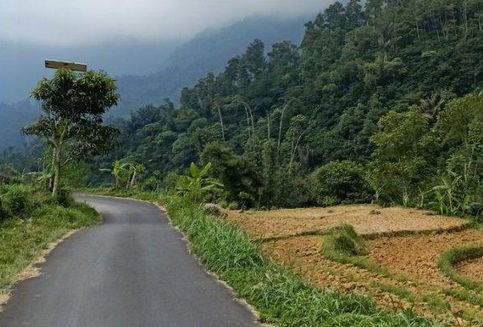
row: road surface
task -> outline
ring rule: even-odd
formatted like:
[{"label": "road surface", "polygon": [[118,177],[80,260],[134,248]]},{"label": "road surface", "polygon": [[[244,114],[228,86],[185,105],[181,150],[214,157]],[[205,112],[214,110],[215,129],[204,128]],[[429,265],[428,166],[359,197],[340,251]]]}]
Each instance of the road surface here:
[{"label": "road surface", "polygon": [[245,307],[235,301],[228,290],[204,271],[194,258],[189,255],[181,234],[170,227],[166,217],[158,208],[151,204],[130,200],[80,195],[76,200],[85,202],[97,209],[103,216],[103,224],[80,231],[64,241],[48,255],[47,260],[41,267],[41,276],[21,282],[13,289],[13,295],[0,315],[0,327],[32,326],[37,327],[180,327],[187,326],[214,327],[259,326],[254,317]]}]

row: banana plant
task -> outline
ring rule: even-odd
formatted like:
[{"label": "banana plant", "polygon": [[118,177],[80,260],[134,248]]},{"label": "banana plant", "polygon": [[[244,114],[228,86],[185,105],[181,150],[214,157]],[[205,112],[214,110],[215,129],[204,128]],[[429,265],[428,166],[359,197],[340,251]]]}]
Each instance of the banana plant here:
[{"label": "banana plant", "polygon": [[132,162],[122,162],[122,160],[116,160],[113,164],[112,169],[100,169],[100,171],[110,172],[114,179],[114,186],[117,188],[125,187],[126,188],[132,188],[136,185],[137,177],[145,171],[145,167],[141,164]]},{"label": "banana plant", "polygon": [[217,179],[208,177],[208,174],[212,167],[211,163],[206,164],[203,168],[198,167],[195,163],[191,163],[189,170],[189,175],[185,175],[179,176],[176,185],[176,193],[186,198],[195,203],[200,203],[205,201],[223,188],[223,186]]}]

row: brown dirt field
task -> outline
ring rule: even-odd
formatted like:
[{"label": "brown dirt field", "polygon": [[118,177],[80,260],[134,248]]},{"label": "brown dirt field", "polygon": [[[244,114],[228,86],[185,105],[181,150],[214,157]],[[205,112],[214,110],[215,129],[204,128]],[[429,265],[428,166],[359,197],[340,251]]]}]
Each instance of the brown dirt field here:
[{"label": "brown dirt field", "polygon": [[[334,288],[344,292],[355,292],[369,295],[382,307],[396,310],[408,309],[432,319],[449,322],[456,325],[468,325],[468,321],[477,321],[483,324],[483,307],[444,294],[449,289],[462,289],[460,285],[454,282],[442,274],[437,267],[437,260],[442,252],[454,246],[483,243],[483,230],[465,229],[468,221],[458,218],[435,215],[423,210],[394,207],[385,209],[375,205],[344,205],[324,208],[285,209],[269,211],[250,211],[244,212],[226,211],[228,221],[241,227],[254,239],[263,240],[262,249],[266,255],[276,262],[287,266],[317,287],[324,288]],[[359,234],[365,236],[371,253],[365,259],[388,270],[390,274],[381,274],[349,264],[343,264],[324,258],[320,251],[324,240],[323,233],[332,228],[345,224],[352,225]],[[471,278],[480,280],[483,266],[481,259],[463,263],[458,270]]]},{"label": "brown dirt field", "polygon": [[457,265],[456,270],[461,274],[473,280],[479,281],[479,282],[483,283],[483,257],[479,258],[462,262]]},{"label": "brown dirt field", "polygon": [[[373,261],[395,272],[413,276],[422,282],[438,287],[458,286],[438,270],[437,261],[440,255],[445,251],[456,246],[474,244],[483,244],[483,230],[466,230],[459,232],[438,234],[436,235],[414,235],[402,237],[383,237],[378,239],[367,241],[371,251],[370,257]],[[483,269],[483,264],[479,269]]]},{"label": "brown dirt field", "polygon": [[260,239],[280,238],[313,233],[322,233],[334,227],[346,224],[352,225],[358,234],[367,236],[378,234],[413,232],[442,231],[462,228],[467,222],[463,219],[434,215],[427,211],[423,210],[394,207],[385,209],[375,205],[342,205],[333,207],[319,208],[285,209],[268,211],[249,211],[245,212],[227,211],[227,220],[239,225],[249,233],[253,238]]},{"label": "brown dirt field", "polygon": [[[323,257],[320,252],[323,242],[323,236],[314,235],[308,236],[300,236],[263,242],[262,247],[263,252],[274,261],[291,268],[294,272],[320,288],[334,288],[344,292],[356,292],[372,296],[381,307],[392,309],[410,309],[429,318],[458,324],[462,324],[461,316],[483,322],[483,311],[481,307],[444,295],[443,290],[451,288],[456,288],[460,286],[444,276],[437,268],[434,260],[438,257],[438,249],[443,250],[451,246],[460,238],[463,242],[479,240],[483,235],[483,231],[468,230],[452,234],[428,235],[420,235],[394,238],[395,242],[391,243],[392,237],[367,242],[372,251],[369,259],[383,263],[395,276],[385,276],[348,264],[343,264],[329,260]],[[424,251],[420,246],[428,243],[432,245],[429,251]],[[389,250],[384,251],[383,244],[387,244]],[[403,296],[399,295],[397,290],[403,290]],[[399,257],[402,263],[397,264]],[[410,266],[405,269],[404,265]]]}]

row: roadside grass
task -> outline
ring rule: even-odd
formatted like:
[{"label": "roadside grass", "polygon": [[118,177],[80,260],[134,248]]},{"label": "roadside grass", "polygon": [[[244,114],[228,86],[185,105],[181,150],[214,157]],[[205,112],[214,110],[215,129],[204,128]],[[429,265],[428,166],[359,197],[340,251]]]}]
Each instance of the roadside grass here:
[{"label": "roadside grass", "polygon": [[[438,266],[441,271],[454,281],[458,283],[467,289],[472,290],[479,292],[483,292],[483,284],[475,280],[466,277],[458,273],[454,267],[458,263],[462,261],[478,258],[483,256],[483,245],[469,245],[465,246],[452,248],[443,253],[440,257],[438,261]],[[458,296],[465,296],[465,293],[460,292]],[[469,300],[473,297],[468,297]]]},{"label": "roadside grass", "polygon": [[358,294],[342,294],[331,289],[320,290],[301,279],[289,270],[266,259],[261,253],[258,245],[250,240],[247,234],[240,229],[221,220],[207,215],[197,206],[187,202],[178,197],[145,193],[139,193],[134,196],[139,199],[157,202],[166,208],[173,225],[179,228],[189,241],[192,251],[204,266],[232,287],[237,296],[243,298],[259,312],[261,321],[279,326],[295,327],[300,326],[351,326],[358,327],[381,326],[440,326],[438,324],[416,316],[411,311],[389,312],[378,309],[372,299]]},{"label": "roadside grass", "polygon": [[98,221],[98,214],[94,209],[82,204],[76,204],[66,208],[57,204],[37,202],[35,206],[28,211],[22,213],[22,216],[14,216],[6,219],[0,222],[0,293],[7,294],[10,286],[16,281],[17,275],[36,259],[51,243],[59,239],[68,232],[94,224]]}]

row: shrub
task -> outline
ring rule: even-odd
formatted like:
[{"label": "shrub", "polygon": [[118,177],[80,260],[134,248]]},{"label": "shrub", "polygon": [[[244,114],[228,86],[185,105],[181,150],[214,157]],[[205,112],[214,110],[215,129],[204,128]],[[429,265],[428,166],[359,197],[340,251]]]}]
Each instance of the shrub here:
[{"label": "shrub", "polygon": [[72,197],[72,192],[70,188],[61,188],[56,199],[59,204],[65,207],[68,207],[72,205],[74,201]]},{"label": "shrub", "polygon": [[352,226],[345,225],[343,226],[337,227],[332,230],[328,233],[324,239],[323,248],[323,253],[332,256],[336,255],[353,256],[365,255],[369,253],[363,240],[355,231]]},{"label": "shrub", "polygon": [[200,203],[213,198],[215,194],[220,192],[223,186],[223,185],[213,178],[208,177],[208,174],[212,166],[210,162],[200,169],[195,163],[191,163],[189,170],[189,175],[183,175],[179,176],[176,182],[176,189],[177,193],[190,201],[197,203]]},{"label": "shrub", "polygon": [[34,190],[30,187],[25,185],[19,184],[14,184],[10,185],[5,185],[0,188],[1,203],[3,215],[7,216],[11,216],[22,215],[24,214],[34,207]]},{"label": "shrub", "polygon": [[317,204],[324,205],[329,205],[341,203],[362,202],[367,202],[370,198],[370,190],[362,175],[362,167],[356,163],[349,161],[332,161],[316,170],[311,176],[311,183],[312,197]]}]

